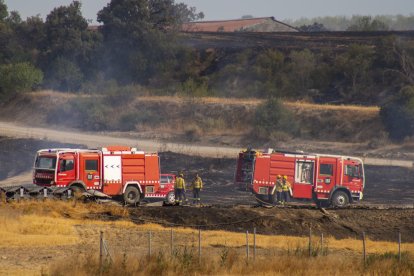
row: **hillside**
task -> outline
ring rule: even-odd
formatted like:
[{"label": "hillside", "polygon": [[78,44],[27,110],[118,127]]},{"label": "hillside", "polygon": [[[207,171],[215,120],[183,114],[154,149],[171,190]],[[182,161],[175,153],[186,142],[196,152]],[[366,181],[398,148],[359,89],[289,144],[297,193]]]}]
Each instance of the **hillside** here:
[{"label": "hillside", "polygon": [[50,91],[42,91],[22,95],[1,107],[0,114],[0,120],[15,121],[36,126],[45,126],[60,129],[74,128],[86,131],[116,131],[133,133],[139,137],[172,141],[194,142],[220,145],[243,146],[251,145],[259,147],[266,145],[278,145],[291,139],[314,140],[337,142],[370,143],[377,142],[385,137],[383,126],[378,115],[379,109],[375,107],[321,105],[299,102],[284,102],[283,105],[292,112],[293,118],[300,127],[300,136],[294,137],[283,135],[277,137],[263,138],[258,139],[254,132],[255,128],[254,118],[256,109],[264,100],[257,99],[188,98],[163,96],[145,97],[128,96],[124,99],[111,96],[69,94]]}]

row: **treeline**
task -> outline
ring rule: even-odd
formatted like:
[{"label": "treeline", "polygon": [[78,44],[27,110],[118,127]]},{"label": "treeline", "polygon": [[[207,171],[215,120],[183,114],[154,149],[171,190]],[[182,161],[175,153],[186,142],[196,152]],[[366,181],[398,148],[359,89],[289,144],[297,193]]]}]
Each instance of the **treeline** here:
[{"label": "treeline", "polygon": [[330,16],[310,18],[302,18],[295,20],[285,20],[286,23],[304,30],[313,31],[377,31],[394,30],[403,31],[414,30],[414,15],[405,16],[403,15],[383,15],[371,16],[355,15],[351,17],[343,16]]},{"label": "treeline", "polygon": [[[97,19],[101,24],[98,29],[89,29],[88,22],[81,14],[81,2],[73,1],[70,5],[57,7],[48,14],[45,21],[37,16],[22,20],[18,12],[13,11],[9,13],[4,1],[0,0],[0,59],[0,71],[12,72],[5,75],[15,75],[16,70],[24,69],[26,88],[40,85],[44,88],[48,88],[65,91],[95,90],[94,84],[98,82],[102,88],[114,83],[121,86],[130,84],[151,85],[163,87],[171,80],[175,81],[185,77],[195,58],[193,51],[180,45],[177,41],[177,34],[182,23],[202,18],[203,14],[181,3],[176,3],[172,0],[113,0],[99,11]],[[23,89],[13,85],[1,86],[0,96],[4,99]]]},{"label": "treeline", "polygon": [[[414,47],[412,40],[406,41],[397,37],[387,37],[378,45],[352,44],[341,49],[299,50],[282,50],[267,48],[257,48],[244,50],[230,49],[216,49],[198,50],[184,45],[186,37],[181,35],[179,30],[182,23],[203,18],[203,14],[184,4],[169,0],[112,0],[97,13],[97,21],[102,24],[96,29],[90,28],[86,19],[81,15],[81,2],[75,1],[67,6],[61,6],[52,10],[44,20],[39,17],[30,17],[23,21],[17,12],[9,12],[4,2],[0,0],[0,98],[3,102],[20,92],[36,88],[44,88],[82,93],[106,93],[110,99],[143,92],[153,94],[180,94],[193,97],[200,96],[279,98],[343,104],[375,104],[383,106],[382,114],[393,138],[401,139],[414,133],[414,106],[412,102],[414,98]],[[393,129],[402,119],[406,120],[401,133]],[[377,24],[371,18],[367,24]],[[290,120],[285,119],[280,122],[284,124]]]}]

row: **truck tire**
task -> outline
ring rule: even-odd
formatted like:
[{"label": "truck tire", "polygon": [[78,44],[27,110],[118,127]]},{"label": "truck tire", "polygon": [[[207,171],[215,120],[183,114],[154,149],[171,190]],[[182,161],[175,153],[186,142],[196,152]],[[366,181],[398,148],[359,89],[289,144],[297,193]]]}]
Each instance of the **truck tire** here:
[{"label": "truck tire", "polygon": [[70,188],[72,191],[72,197],[77,200],[77,199],[81,199],[83,196],[84,191],[85,193],[85,189],[81,186],[78,184],[74,184],[76,185],[72,185]]},{"label": "truck tire", "polygon": [[337,207],[341,208],[346,207],[349,203],[349,198],[346,192],[342,191],[337,191],[337,193],[336,191],[332,197],[331,202],[331,203],[333,207]]},{"label": "truck tire", "polygon": [[135,205],[138,203],[139,203],[141,197],[138,188],[134,186],[128,186],[126,189],[124,194],[123,195],[124,200],[127,205]]},{"label": "truck tire", "polygon": [[168,205],[172,205],[175,204],[175,195],[174,191],[172,191],[168,193],[165,199],[165,203]]}]

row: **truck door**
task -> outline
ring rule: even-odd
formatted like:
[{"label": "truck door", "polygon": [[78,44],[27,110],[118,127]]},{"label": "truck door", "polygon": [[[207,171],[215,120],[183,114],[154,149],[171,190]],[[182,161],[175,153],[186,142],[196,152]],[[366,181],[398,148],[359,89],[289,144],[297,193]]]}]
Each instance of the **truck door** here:
[{"label": "truck door", "polygon": [[293,197],[297,198],[312,199],[312,192],[314,181],[314,160],[296,160],[295,169],[295,176],[293,186]]},{"label": "truck door", "polygon": [[74,154],[64,154],[59,157],[58,170],[56,184],[57,185],[61,186],[62,185],[67,185],[74,181],[76,179],[75,166],[75,159],[73,155]]},{"label": "truck door", "polygon": [[87,154],[82,156],[80,163],[81,161],[81,168],[80,173],[82,177],[81,178],[84,182],[88,189],[99,189],[100,185],[100,158],[99,154]]},{"label": "truck door", "polygon": [[352,192],[362,192],[364,183],[364,178],[362,166],[359,162],[352,160],[346,160],[345,159],[344,164],[343,186],[345,186]]},{"label": "truck door", "polygon": [[319,159],[318,170],[317,181],[316,185],[318,190],[326,191],[327,193],[331,191],[336,184],[336,172],[337,168],[336,163],[337,165],[337,158],[321,157]]}]

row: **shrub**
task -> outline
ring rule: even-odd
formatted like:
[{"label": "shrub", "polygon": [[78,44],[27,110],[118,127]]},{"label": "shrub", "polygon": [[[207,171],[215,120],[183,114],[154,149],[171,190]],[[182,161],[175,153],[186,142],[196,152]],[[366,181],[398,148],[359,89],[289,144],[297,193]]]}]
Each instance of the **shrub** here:
[{"label": "shrub", "polygon": [[278,99],[274,98],[270,98],[265,102],[257,107],[255,115],[255,126],[254,130],[255,132],[255,136],[268,139],[273,136],[277,133],[276,136],[281,137],[281,133],[285,133],[291,135],[295,135],[299,134],[299,129],[297,124],[293,118],[293,114],[282,105]]},{"label": "shrub", "polygon": [[414,86],[408,86],[403,88],[397,96],[389,102],[382,106],[380,111],[380,115],[385,127],[389,133],[390,138],[397,141],[401,141],[405,138],[414,135]]},{"label": "shrub", "polygon": [[8,64],[0,66],[0,98],[7,99],[13,96],[14,94],[28,91],[32,89],[37,85],[41,83],[43,79],[43,75],[42,71],[36,68],[28,63],[18,63],[14,64]]}]

